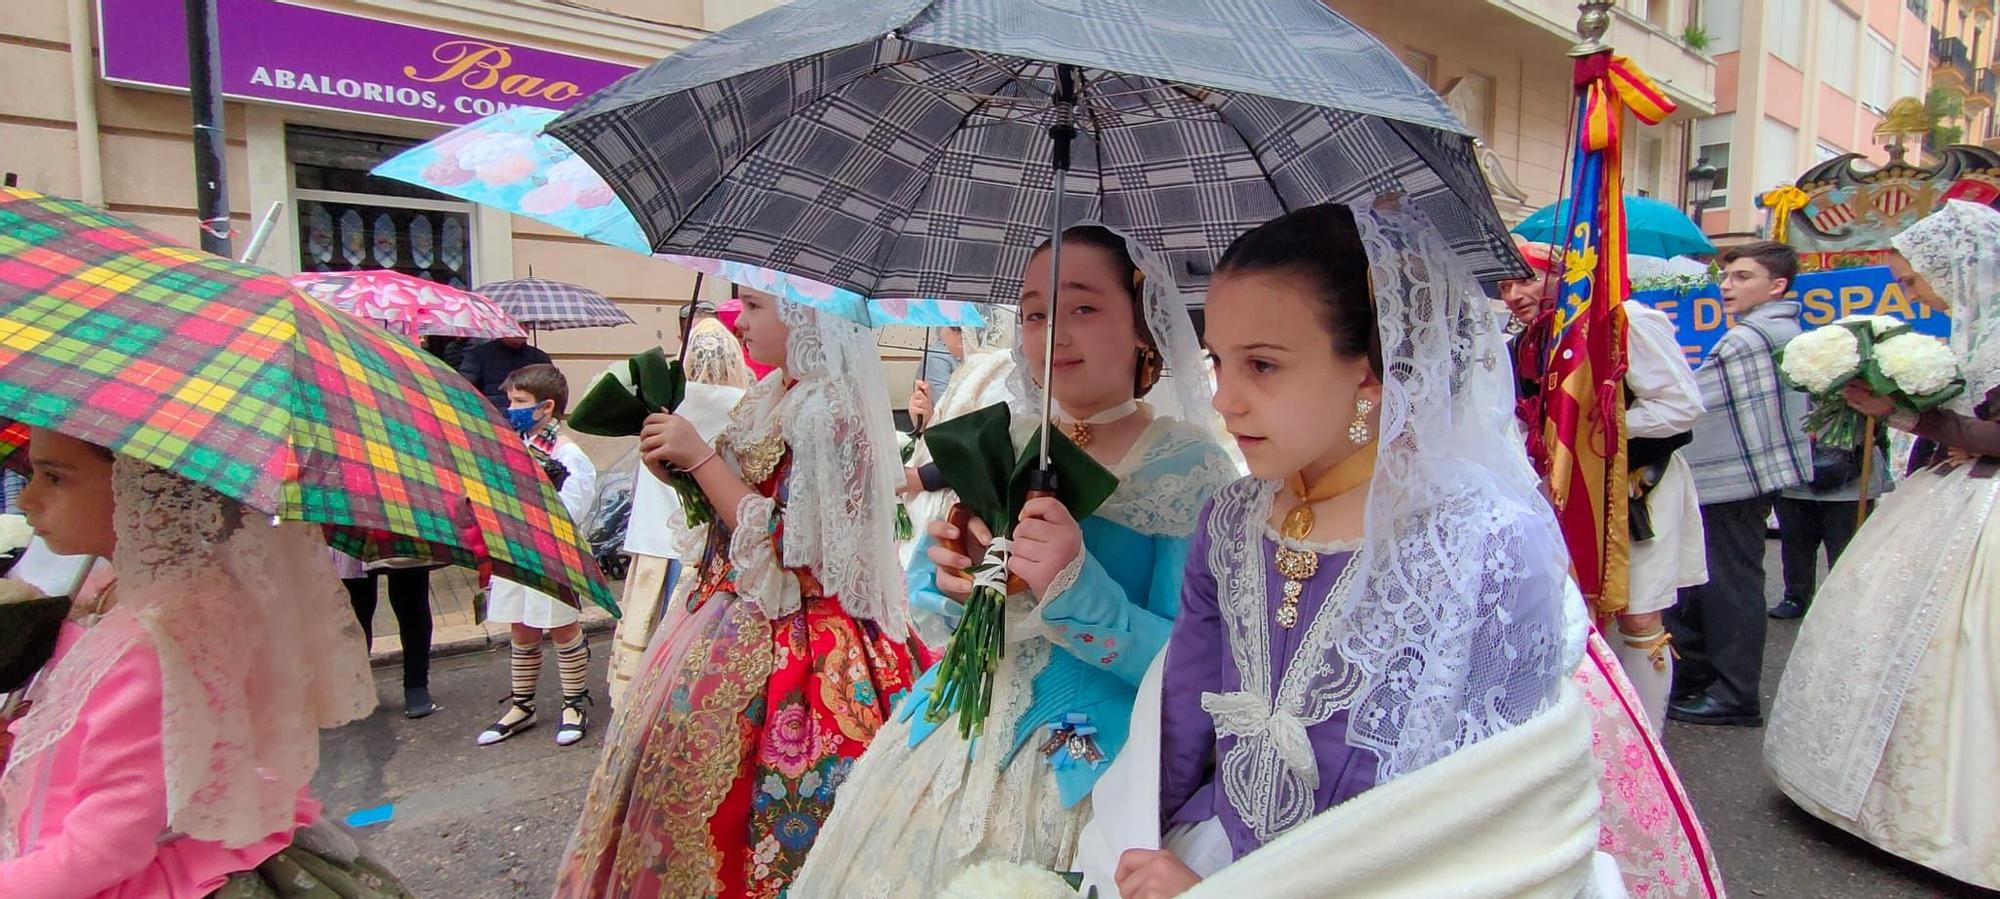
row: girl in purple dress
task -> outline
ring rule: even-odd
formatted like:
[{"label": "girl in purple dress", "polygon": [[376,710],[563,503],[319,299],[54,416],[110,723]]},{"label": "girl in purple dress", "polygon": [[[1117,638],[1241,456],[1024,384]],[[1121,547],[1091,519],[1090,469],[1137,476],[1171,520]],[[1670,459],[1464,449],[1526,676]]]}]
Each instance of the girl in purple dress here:
[{"label": "girl in purple dress", "polygon": [[[1590,775],[1588,726],[1568,682],[1582,651],[1583,621],[1569,613],[1567,567],[1557,526],[1510,429],[1511,391],[1497,322],[1438,234],[1411,214],[1327,205],[1291,212],[1240,237],[1220,261],[1208,294],[1206,342],[1218,377],[1214,403],[1253,473],[1212,499],[1192,537],[1178,619],[1134,718],[1132,746],[1157,738],[1156,768],[1140,775],[1122,758],[1093,794],[1097,816],[1085,838],[1085,874],[1124,899],[1223,894],[1254,868],[1258,896],[1333,895],[1364,881],[1380,895],[1489,895],[1578,893],[1591,874],[1597,792]],[[1334,816],[1330,811],[1359,796],[1419,806],[1411,787],[1457,777],[1500,788],[1519,779],[1493,775],[1477,745],[1532,722],[1553,741],[1535,823],[1478,825],[1550,848],[1526,865],[1518,844],[1484,851],[1474,838],[1455,862],[1494,890],[1434,879],[1398,890],[1399,871],[1371,868],[1366,841],[1344,832],[1353,850],[1314,850],[1323,862],[1276,861]],[[1411,828],[1399,845],[1421,848],[1479,817],[1426,807],[1383,816]],[[1154,805],[1112,798],[1135,783]]]}]

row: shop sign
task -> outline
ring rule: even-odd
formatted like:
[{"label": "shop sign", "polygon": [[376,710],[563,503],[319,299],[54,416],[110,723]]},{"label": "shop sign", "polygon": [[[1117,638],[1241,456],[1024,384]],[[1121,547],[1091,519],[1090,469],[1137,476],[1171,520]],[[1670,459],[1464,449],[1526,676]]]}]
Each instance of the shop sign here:
[{"label": "shop sign", "polygon": [[[562,109],[634,71],[627,65],[269,0],[217,0],[223,93],[230,98],[460,125],[516,105]],[[189,83],[183,0],[98,0],[102,75],[106,81],[184,91]]]}]

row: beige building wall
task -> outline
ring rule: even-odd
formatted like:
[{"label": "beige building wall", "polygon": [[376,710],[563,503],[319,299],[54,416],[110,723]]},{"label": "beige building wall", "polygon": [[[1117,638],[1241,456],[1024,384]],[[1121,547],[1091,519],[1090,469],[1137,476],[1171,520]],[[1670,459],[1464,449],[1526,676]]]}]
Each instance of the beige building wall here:
[{"label": "beige building wall", "polygon": [[[1572,60],[1565,54],[1576,42],[1576,3],[1558,0],[1328,0],[1329,5],[1376,35],[1447,99],[1492,152],[1501,175],[1519,189],[1522,200],[1496,195],[1502,214],[1515,221],[1560,196],[1572,133]],[[1714,62],[1682,45],[1678,36],[1691,11],[1690,0],[1626,1],[1613,10],[1613,28],[1606,40],[1659,81],[1682,109],[1661,126],[1632,129],[1625,156],[1626,187],[1678,204],[1683,202],[1684,174],[1688,167],[1686,122],[1713,111]]]}]

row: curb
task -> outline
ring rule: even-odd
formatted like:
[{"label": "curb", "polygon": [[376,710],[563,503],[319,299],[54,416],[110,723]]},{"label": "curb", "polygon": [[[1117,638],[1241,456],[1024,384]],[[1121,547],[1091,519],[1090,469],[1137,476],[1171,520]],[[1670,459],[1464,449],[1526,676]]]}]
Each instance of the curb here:
[{"label": "curb", "polygon": [[[483,624],[442,626],[434,629],[430,659],[434,660],[485,651],[509,642],[506,631],[490,635]],[[399,666],[405,656],[398,635],[385,635],[377,639],[377,644],[393,644],[370,653],[371,667]],[[593,610],[596,614],[586,611],[580,623],[586,636],[601,634],[615,629],[616,620],[600,610]]]}]

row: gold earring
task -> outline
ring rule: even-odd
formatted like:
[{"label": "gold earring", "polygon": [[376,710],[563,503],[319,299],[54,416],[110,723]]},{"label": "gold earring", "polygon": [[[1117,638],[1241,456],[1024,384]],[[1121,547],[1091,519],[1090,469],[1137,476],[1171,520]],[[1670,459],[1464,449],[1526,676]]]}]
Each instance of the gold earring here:
[{"label": "gold earring", "polygon": [[1365,398],[1359,398],[1356,402],[1356,411],[1354,419],[1350,424],[1347,432],[1348,440],[1357,446],[1363,446],[1370,442],[1373,436],[1367,417],[1375,410],[1375,402]]}]

